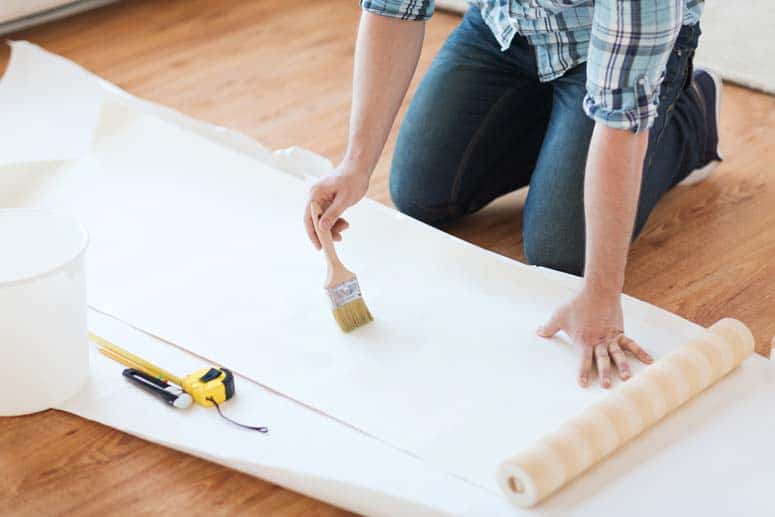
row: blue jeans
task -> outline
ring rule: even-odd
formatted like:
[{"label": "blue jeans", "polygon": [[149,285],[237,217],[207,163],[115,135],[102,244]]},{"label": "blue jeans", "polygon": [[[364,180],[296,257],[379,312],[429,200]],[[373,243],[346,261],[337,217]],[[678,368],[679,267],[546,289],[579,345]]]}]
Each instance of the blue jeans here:
[{"label": "blue jeans", "polygon": [[[441,49],[418,88],[400,130],[390,176],[390,189],[393,202],[400,211],[437,227],[478,210],[502,194],[530,185],[524,212],[524,246],[527,262],[579,275],[583,273],[585,238],[583,191],[585,165],[594,122],[583,113],[582,101],[585,94],[586,64],[579,65],[551,83],[538,82],[534,49],[524,38],[516,35],[509,50],[503,53],[476,8],[471,8]],[[705,114],[691,90],[691,62],[700,32],[699,25],[683,26],[667,65],[665,78],[660,91],[658,119],[650,131],[634,237],[640,232],[659,198],[707,159]]]}]

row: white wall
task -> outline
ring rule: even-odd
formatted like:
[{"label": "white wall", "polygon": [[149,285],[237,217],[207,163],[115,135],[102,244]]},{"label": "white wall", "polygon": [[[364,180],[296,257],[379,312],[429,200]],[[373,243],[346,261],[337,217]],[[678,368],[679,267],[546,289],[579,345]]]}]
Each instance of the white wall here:
[{"label": "white wall", "polygon": [[0,4],[0,22],[5,22],[25,17],[31,14],[43,11],[66,4],[74,2],[76,0],[3,0]]},{"label": "white wall", "polygon": [[0,34],[6,34],[34,25],[43,23],[113,2],[118,0],[0,0]]},{"label": "white wall", "polygon": [[461,12],[465,12],[468,7],[466,0],[436,0],[436,7],[440,9],[444,9],[456,11]]}]

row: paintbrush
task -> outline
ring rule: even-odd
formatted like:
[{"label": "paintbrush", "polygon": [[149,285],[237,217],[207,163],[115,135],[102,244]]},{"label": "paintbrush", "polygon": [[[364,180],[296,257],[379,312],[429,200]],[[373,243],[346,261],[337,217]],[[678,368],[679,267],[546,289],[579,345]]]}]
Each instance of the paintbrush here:
[{"label": "paintbrush", "polygon": [[311,201],[310,206],[311,216],[315,230],[325,255],[328,268],[327,278],[324,287],[330,299],[334,318],[343,331],[348,332],[374,320],[363,298],[356,275],[345,267],[337,256],[330,231],[322,231],[319,225],[319,220],[322,210],[317,203]]}]

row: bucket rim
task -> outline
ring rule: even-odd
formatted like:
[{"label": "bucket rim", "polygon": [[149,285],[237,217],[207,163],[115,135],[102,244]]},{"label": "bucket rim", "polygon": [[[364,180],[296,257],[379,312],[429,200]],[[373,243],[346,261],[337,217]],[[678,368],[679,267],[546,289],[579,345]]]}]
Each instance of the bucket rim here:
[{"label": "bucket rim", "polygon": [[20,277],[5,281],[0,280],[0,290],[24,284],[33,282],[58,273],[68,268],[78,261],[82,259],[86,252],[90,243],[90,237],[88,232],[78,219],[69,214],[46,208],[0,208],[0,217],[7,215],[47,215],[62,220],[66,220],[71,223],[79,235],[80,241],[76,251],[70,256],[56,265],[48,269],[29,275]]}]

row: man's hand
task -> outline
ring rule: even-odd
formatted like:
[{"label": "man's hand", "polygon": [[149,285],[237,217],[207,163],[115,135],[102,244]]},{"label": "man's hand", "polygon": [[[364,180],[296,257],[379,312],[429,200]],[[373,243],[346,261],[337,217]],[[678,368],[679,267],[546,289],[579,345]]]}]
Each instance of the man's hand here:
[{"label": "man's hand", "polygon": [[356,203],[364,197],[368,188],[369,176],[362,171],[354,170],[340,165],[335,173],[316,182],[310,189],[310,197],[304,211],[304,222],[307,233],[312,244],[319,250],[321,246],[314,228],[309,206],[312,201],[316,202],[323,211],[319,225],[322,230],[331,232],[334,241],[341,241],[341,233],[349,227],[348,221],[340,217],[345,210]]},{"label": "man's hand", "polygon": [[625,336],[623,330],[623,316],[619,295],[606,297],[594,294],[585,289],[569,302],[555,311],[548,323],[537,330],[538,336],[550,338],[562,329],[582,351],[582,359],[578,379],[580,385],[586,388],[594,359],[602,386],[608,389],[611,385],[611,365],[614,364],[622,380],[627,380],[632,374],[624,351],[629,351],[642,362],[648,364],[652,362],[652,358],[634,341]]}]

